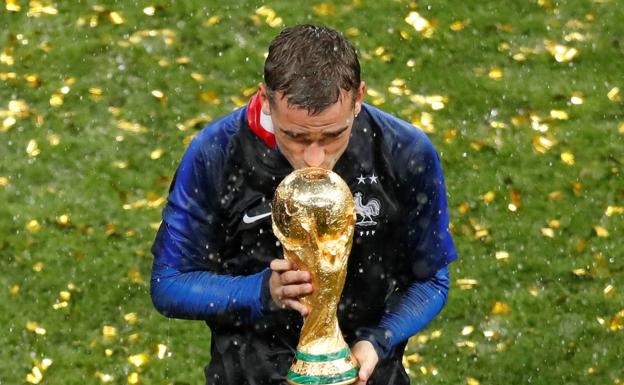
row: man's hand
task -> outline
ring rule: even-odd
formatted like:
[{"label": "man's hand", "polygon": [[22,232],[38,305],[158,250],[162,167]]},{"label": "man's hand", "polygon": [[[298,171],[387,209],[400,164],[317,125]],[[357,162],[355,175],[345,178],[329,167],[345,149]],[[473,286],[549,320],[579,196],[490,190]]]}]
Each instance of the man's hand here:
[{"label": "man's hand", "polygon": [[309,309],[299,301],[299,298],[310,294],[313,290],[311,282],[311,277],[309,272],[297,270],[295,265],[290,261],[282,259],[273,259],[270,264],[272,272],[269,282],[271,296],[274,302],[283,308],[287,307],[297,311],[304,317],[309,313]]},{"label": "man's hand", "polygon": [[368,341],[360,341],[355,344],[351,350],[354,356],[360,364],[360,369],[358,375],[358,380],[355,385],[365,385],[372,374],[378,362],[379,358],[372,344]]}]

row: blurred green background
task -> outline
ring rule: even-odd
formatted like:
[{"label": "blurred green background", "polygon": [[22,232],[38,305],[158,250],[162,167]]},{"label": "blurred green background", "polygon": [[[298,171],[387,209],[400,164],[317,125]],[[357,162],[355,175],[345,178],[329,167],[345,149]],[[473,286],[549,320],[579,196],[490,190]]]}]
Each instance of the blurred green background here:
[{"label": "blurred green background", "polygon": [[4,1],[0,5],[0,269],[0,384],[40,383],[45,384],[203,384],[203,367],[209,360],[210,332],[203,322],[168,320],[154,311],[149,297],[150,251],[171,177],[188,141],[205,123],[245,104],[261,77],[267,45],[283,26],[316,22],[342,30],[359,50],[369,102],[425,129],[441,156],[447,184],[452,226],[460,259],[451,265],[452,287],[446,308],[428,328],[410,340],[404,362],[415,384],[624,384],[624,251],[622,239],[624,206],[624,4],[616,0],[450,1],[336,1],[332,2],[172,1]]}]

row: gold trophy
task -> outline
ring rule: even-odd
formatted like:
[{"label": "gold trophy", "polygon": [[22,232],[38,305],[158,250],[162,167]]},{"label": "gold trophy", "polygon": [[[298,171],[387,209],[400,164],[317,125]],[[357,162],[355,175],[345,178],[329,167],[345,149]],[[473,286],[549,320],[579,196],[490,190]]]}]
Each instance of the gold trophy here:
[{"label": "gold trophy", "polygon": [[336,312],[346,278],[348,256],[350,252],[356,218],[354,200],[348,185],[334,172],[320,168],[304,168],[291,173],[280,183],[273,198],[272,215],[273,232],[282,244],[285,259],[293,261],[299,269],[310,272],[314,292],[300,299],[310,310],[304,320],[294,360],[287,377],[288,383],[296,385],[311,384],[347,385],[357,381],[358,365],[340,331]]}]

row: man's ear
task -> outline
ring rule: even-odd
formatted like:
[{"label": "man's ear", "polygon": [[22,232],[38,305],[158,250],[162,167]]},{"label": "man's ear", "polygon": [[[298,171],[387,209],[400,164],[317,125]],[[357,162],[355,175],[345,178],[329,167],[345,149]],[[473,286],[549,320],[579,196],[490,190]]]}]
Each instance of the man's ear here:
[{"label": "man's ear", "polygon": [[271,115],[271,107],[267,90],[266,85],[263,83],[259,83],[258,86],[258,90],[261,100],[262,112],[267,115]]},{"label": "man's ear", "polygon": [[361,110],[362,104],[364,101],[367,89],[366,85],[364,81],[361,81],[360,85],[358,89],[357,94],[355,101],[355,115],[359,114]]}]

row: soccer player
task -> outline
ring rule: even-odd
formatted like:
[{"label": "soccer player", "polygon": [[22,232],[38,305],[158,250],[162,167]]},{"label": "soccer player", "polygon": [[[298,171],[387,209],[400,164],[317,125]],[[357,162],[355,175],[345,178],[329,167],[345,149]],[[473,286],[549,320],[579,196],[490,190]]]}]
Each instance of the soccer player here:
[{"label": "soccer player", "polygon": [[342,332],[360,366],[358,384],[409,384],[409,379],[401,363],[407,339],[425,327],[439,313],[446,301],[449,285],[448,264],[458,257],[450,234],[444,181],[438,155],[426,135],[414,126],[363,102],[367,87],[360,77],[360,66],[355,49],[342,34],[327,27],[300,25],[284,29],[271,43],[264,69],[264,81],[246,106],[206,126],[189,145],[173,179],[161,226],[152,249],[154,260],[150,291],[155,307],[167,317],[205,320],[211,330],[211,360],[205,370],[207,384],[283,384],[294,355],[303,318],[309,311],[298,299],[312,292],[311,276],[282,258],[282,250],[271,230],[270,203],[277,185],[291,170],[309,166],[332,169],[347,182],[355,198],[357,220],[344,291],[339,305],[338,318]]}]

